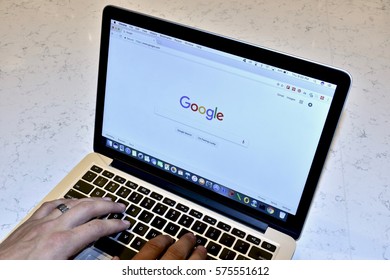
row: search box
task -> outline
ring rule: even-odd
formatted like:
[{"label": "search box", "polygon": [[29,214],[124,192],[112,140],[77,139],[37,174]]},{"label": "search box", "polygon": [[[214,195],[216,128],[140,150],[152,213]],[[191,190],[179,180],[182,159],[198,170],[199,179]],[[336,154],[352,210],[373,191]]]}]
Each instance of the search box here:
[{"label": "search box", "polygon": [[218,128],[212,128],[205,126],[201,124],[196,120],[190,119],[183,114],[175,113],[167,109],[159,107],[155,107],[155,114],[159,116],[180,124],[191,128],[201,132],[221,139],[241,146],[247,148],[249,143],[244,137],[240,137],[238,136]]}]

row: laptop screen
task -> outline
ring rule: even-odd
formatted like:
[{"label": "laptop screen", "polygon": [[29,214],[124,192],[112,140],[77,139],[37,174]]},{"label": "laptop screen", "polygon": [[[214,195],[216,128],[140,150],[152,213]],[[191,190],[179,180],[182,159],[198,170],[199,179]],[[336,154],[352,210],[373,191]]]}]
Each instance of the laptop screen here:
[{"label": "laptop screen", "polygon": [[248,58],[231,54],[196,43],[111,19],[102,130],[106,147],[122,154],[183,179],[242,205],[284,221],[291,215],[296,214],[336,88],[335,84]]}]

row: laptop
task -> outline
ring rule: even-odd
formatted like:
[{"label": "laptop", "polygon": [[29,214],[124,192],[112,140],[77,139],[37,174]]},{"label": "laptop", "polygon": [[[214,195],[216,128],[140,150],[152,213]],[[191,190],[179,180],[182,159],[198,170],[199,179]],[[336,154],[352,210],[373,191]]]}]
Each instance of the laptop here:
[{"label": "laptop", "polygon": [[78,255],[75,259],[104,259],[118,256],[122,259],[132,258],[148,240],[160,234],[168,234],[177,239],[188,231],[193,232],[197,238],[197,243],[206,247],[209,259],[292,259],[296,246],[296,240],[300,237],[351,82],[349,74],[342,70],[158,18],[108,5],[103,11],[94,139],[94,151],[87,156],[45,197],[44,201],[61,197],[78,198],[93,196],[108,196],[127,205],[126,212],[107,217],[130,220],[130,229],[112,236],[101,238]]}]

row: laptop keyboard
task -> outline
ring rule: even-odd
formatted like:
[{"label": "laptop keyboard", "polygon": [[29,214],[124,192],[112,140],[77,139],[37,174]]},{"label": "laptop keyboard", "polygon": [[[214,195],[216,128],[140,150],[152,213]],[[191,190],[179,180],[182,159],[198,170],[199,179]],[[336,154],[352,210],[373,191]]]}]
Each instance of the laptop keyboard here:
[{"label": "laptop keyboard", "polygon": [[131,225],[127,230],[111,236],[100,238],[93,246],[113,256],[117,256],[121,259],[131,259],[143,246],[149,240],[161,234],[168,234],[177,240],[187,232],[192,232],[196,237],[197,245],[206,246],[209,259],[237,260],[258,259],[272,259],[277,247],[270,242],[247,233],[226,223],[187,206],[161,194],[150,190],[100,167],[93,165],[64,197],[68,198],[101,197],[109,197],[114,201],[121,202],[127,206],[125,213],[110,214],[102,218],[113,219],[124,219],[130,221]]}]

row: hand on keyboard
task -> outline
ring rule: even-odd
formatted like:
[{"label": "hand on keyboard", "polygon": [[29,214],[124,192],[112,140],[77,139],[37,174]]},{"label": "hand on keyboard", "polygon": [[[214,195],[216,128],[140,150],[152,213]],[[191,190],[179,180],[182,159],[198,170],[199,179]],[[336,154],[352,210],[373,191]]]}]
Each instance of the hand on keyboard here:
[{"label": "hand on keyboard", "polygon": [[[0,244],[0,259],[68,259],[74,256],[86,246],[102,237],[126,230],[130,225],[129,221],[117,219],[94,219],[112,213],[121,213],[125,211],[126,206],[120,203],[116,203],[107,198],[83,198],[81,199],[60,199],[44,203],[36,212]],[[164,259],[205,259],[207,253],[204,247],[200,246],[192,252],[196,240],[194,234],[185,234],[180,240],[173,244],[173,239],[165,235],[161,235],[151,240],[145,244],[139,253],[133,259],[155,259],[159,258]]]},{"label": "hand on keyboard", "polygon": [[67,259],[72,257],[87,245],[103,236],[112,234],[126,229],[129,225],[128,221],[113,219],[105,220],[93,218],[110,213],[119,213],[125,211],[125,205],[113,202],[109,199],[95,198],[86,198],[84,199],[60,199],[44,203],[36,212],[0,244],[0,259]]},{"label": "hand on keyboard", "polygon": [[196,242],[195,236],[191,233],[187,233],[180,238],[177,242],[173,243],[174,241],[170,236],[166,235],[160,235],[152,239],[145,244],[142,248],[133,258],[133,260],[143,260],[141,259],[150,260],[158,259],[167,260],[182,260],[186,259],[193,260],[202,260],[206,259],[207,255],[206,249],[202,246],[198,246],[194,249]]},{"label": "hand on keyboard", "polygon": [[[229,219],[219,220],[211,213],[193,206],[186,205],[169,195],[163,193],[151,186],[147,187],[142,184],[124,178],[94,164],[82,176],[65,195],[64,198],[80,199],[88,197],[108,197],[115,201],[125,204],[127,210],[123,213],[113,213],[102,218],[130,221],[130,225],[126,230],[99,239],[94,244],[75,258],[78,259],[107,259],[114,255],[118,259],[133,259],[141,249],[141,253],[137,258],[155,259],[159,258],[190,259],[204,259],[204,253],[207,249],[207,259],[235,260],[264,259],[269,260],[273,258],[273,254],[277,249],[276,245],[262,238],[258,234],[254,235],[239,227],[230,225]],[[169,237],[158,237],[161,235],[168,235],[179,241],[169,249]],[[195,247],[192,243],[195,234]],[[147,241],[157,238],[150,243]],[[148,249],[143,249],[144,245]],[[188,236],[184,237],[189,232]],[[195,251],[191,252],[196,247]]]}]

